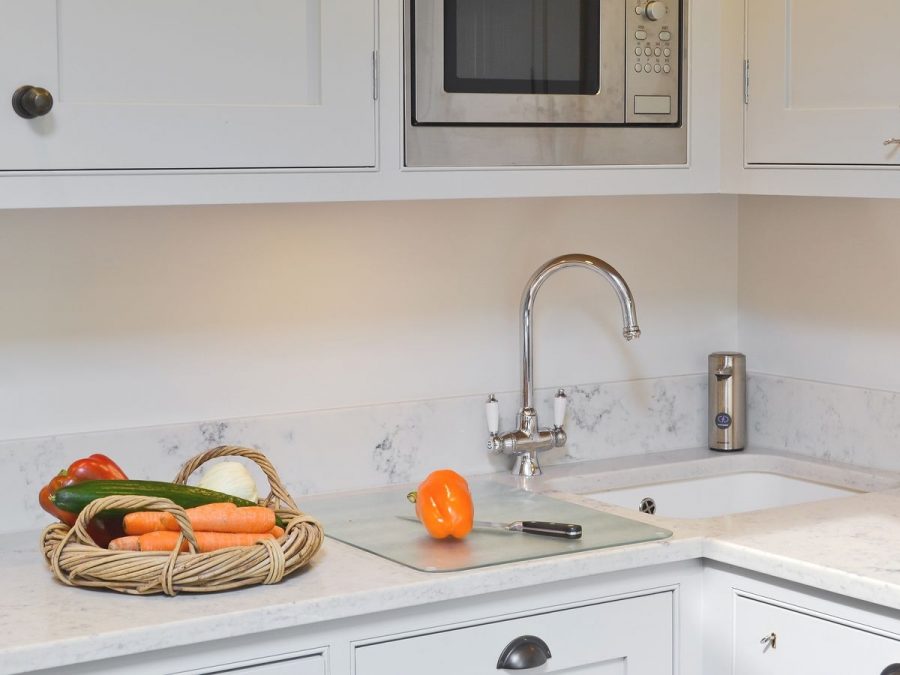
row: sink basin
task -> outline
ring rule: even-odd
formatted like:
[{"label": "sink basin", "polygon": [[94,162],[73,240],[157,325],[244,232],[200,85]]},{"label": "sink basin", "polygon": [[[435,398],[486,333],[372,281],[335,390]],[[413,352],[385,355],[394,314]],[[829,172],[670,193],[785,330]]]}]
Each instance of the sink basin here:
[{"label": "sink basin", "polygon": [[545,472],[544,489],[571,494],[624,508],[634,512],[640,511],[645,498],[653,500],[656,516],[679,519],[700,519],[794,505],[900,487],[900,474],[799,456],[777,451],[758,450],[721,454],[702,449],[694,449],[634,457],[585,462],[576,466],[556,465]]},{"label": "sink basin", "polygon": [[[651,484],[597,492],[583,496],[599,501],[636,510],[644,510],[661,516],[690,519],[705,518],[791,505],[856,494],[861,491],[771,473],[757,472],[741,472],[717,476]],[[651,499],[654,511],[647,511],[650,505]]]}]

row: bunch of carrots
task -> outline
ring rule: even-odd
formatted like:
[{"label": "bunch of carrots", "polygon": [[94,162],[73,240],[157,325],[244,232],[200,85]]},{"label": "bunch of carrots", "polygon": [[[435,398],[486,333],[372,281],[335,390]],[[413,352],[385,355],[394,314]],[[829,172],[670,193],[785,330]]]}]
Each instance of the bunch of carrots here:
[{"label": "bunch of carrots", "polygon": [[[273,510],[262,506],[251,506],[239,507],[232,503],[224,502],[207,504],[185,510],[194,531],[200,552],[207,552],[234,546],[251,545],[266,539],[276,539],[284,535],[284,530],[276,525],[276,518]],[[109,550],[134,551],[172,551],[176,545],[181,531],[174,516],[166,512],[142,511],[125,515],[123,523],[125,536],[114,539],[108,545]],[[180,550],[187,551],[189,546],[184,541]]]}]

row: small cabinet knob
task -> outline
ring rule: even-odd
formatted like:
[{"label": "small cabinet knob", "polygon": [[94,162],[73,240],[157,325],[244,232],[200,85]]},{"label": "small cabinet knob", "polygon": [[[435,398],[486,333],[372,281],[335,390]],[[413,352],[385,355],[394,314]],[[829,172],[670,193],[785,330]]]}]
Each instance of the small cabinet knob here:
[{"label": "small cabinet knob", "polygon": [[549,648],[544,640],[532,635],[523,635],[512,640],[504,649],[497,662],[497,669],[520,670],[535,668],[546,663],[551,656]]},{"label": "small cabinet knob", "polygon": [[649,21],[657,21],[662,19],[667,15],[668,11],[667,5],[663,1],[653,0],[655,1],[648,2],[643,13]]},{"label": "small cabinet knob", "polygon": [[27,119],[31,119],[45,115],[50,112],[53,106],[53,98],[50,92],[43,88],[30,85],[26,85],[17,89],[14,93],[12,99],[12,106],[15,112],[21,117]]}]

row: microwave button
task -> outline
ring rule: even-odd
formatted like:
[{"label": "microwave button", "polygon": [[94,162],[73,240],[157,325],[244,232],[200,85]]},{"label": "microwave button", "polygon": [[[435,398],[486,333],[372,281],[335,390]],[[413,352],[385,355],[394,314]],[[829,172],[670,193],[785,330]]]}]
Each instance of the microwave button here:
[{"label": "microwave button", "polygon": [[643,7],[639,5],[635,7],[635,14],[641,16],[643,16],[644,12]]},{"label": "microwave button", "polygon": [[671,38],[671,33],[668,31],[661,31],[659,34],[659,39],[662,41],[669,41]]},{"label": "microwave button", "polygon": [[636,47],[635,50],[635,54],[636,56],[640,56],[642,55],[643,51],[640,47]]},{"label": "microwave button", "polygon": [[646,64],[644,67],[644,71],[649,74],[652,70],[652,66],[650,64]]},{"label": "microwave button", "polygon": [[671,67],[669,64],[665,64],[663,67],[663,71],[667,74],[671,72]]},{"label": "microwave button", "polygon": [[647,32],[643,30],[637,30],[634,36],[636,40],[642,41],[647,39]]},{"label": "microwave button", "polygon": [[671,49],[667,48],[663,50],[663,52],[664,56],[668,58],[669,57],[671,56]]},{"label": "microwave button", "polygon": [[667,96],[634,96],[634,110],[635,114],[639,114],[666,115],[671,114],[671,97]]},{"label": "microwave button", "polygon": [[644,51],[644,54],[647,56],[651,56],[652,52],[652,50],[650,47],[646,47]]},{"label": "microwave button", "polygon": [[660,73],[662,69],[660,64],[656,64],[654,67],[654,70],[656,73]]},{"label": "microwave button", "polygon": [[654,51],[655,56],[659,57],[662,53],[661,49],[657,47]]},{"label": "microwave button", "polygon": [[636,72],[640,73],[642,70],[642,66],[640,63],[636,63],[634,67],[635,72]]}]

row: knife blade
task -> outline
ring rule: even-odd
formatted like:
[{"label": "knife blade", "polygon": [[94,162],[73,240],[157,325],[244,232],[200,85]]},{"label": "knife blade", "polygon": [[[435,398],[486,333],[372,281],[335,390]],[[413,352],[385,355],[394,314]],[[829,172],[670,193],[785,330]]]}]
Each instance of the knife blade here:
[{"label": "knife blade", "polygon": [[[489,529],[563,538],[568,539],[578,539],[582,537],[582,525],[542,521],[520,521],[504,522],[480,520],[475,520],[473,524],[475,528]],[[398,515],[397,518],[413,522],[420,523],[419,519],[409,516]]]}]

